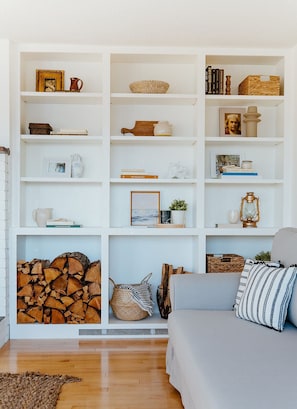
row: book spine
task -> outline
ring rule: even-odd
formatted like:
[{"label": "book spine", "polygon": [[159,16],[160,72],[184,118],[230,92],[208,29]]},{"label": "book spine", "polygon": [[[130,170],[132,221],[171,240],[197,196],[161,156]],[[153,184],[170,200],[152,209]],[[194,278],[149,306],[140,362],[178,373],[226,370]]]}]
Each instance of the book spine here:
[{"label": "book spine", "polygon": [[158,177],[158,175],[146,175],[138,174],[140,175],[134,174],[130,174],[132,175],[124,174],[126,175],[121,175],[121,178],[128,178],[135,179],[133,178],[141,179],[139,178],[148,179],[157,179]]},{"label": "book spine", "polygon": [[219,69],[219,94],[222,95],[224,94],[224,69]]},{"label": "book spine", "polygon": [[212,94],[212,67],[210,66],[207,67],[208,73],[208,92],[207,92],[208,94]]}]

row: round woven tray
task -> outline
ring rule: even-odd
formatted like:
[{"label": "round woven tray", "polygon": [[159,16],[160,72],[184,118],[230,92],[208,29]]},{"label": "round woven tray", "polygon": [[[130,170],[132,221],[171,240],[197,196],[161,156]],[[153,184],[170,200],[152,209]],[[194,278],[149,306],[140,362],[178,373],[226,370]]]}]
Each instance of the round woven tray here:
[{"label": "round woven tray", "polygon": [[129,86],[132,93],[158,93],[158,94],[162,93],[166,93],[169,87],[169,85],[167,82],[155,80],[144,80],[142,81],[137,81],[130,84]]}]

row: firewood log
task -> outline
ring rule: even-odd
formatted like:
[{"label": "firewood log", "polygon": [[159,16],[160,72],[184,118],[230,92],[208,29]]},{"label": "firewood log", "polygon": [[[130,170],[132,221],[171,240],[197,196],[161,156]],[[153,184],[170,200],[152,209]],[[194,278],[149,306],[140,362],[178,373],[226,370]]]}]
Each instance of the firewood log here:
[{"label": "firewood log", "polygon": [[85,316],[85,322],[88,323],[100,323],[101,321],[100,315],[98,311],[94,308],[90,306],[87,309]]},{"label": "firewood log", "polygon": [[67,284],[68,280],[68,276],[67,274],[63,274],[57,278],[51,283],[51,287],[58,292],[64,295],[66,295]]},{"label": "firewood log", "polygon": [[82,300],[78,300],[76,301],[67,309],[77,316],[81,318],[83,318],[85,317],[85,313],[84,309],[83,302]]},{"label": "firewood log", "polygon": [[95,308],[95,309],[100,310],[101,310],[101,296],[95,296],[89,301],[88,305]]},{"label": "firewood log", "polygon": [[68,296],[62,296],[60,300],[63,304],[67,307],[74,303],[74,299],[72,297]]},{"label": "firewood log", "polygon": [[101,295],[101,285],[97,283],[92,283],[90,284],[89,285],[89,292],[90,296]]},{"label": "firewood log", "polygon": [[21,288],[24,287],[32,281],[32,278],[30,274],[25,274],[21,271],[20,270],[17,274],[17,288]]},{"label": "firewood log", "polygon": [[95,282],[99,284],[100,284],[101,280],[101,263],[98,259],[98,261],[92,262],[89,266],[86,272],[85,277],[85,281],[90,282]]},{"label": "firewood log", "polygon": [[44,276],[47,283],[50,283],[60,276],[62,274],[60,270],[56,268],[50,267],[46,268],[44,268]]},{"label": "firewood log", "polygon": [[33,318],[39,323],[42,323],[43,317],[43,308],[41,307],[34,307],[27,310],[27,314]]},{"label": "firewood log", "polygon": [[26,297],[24,296],[32,297],[33,295],[33,288],[31,284],[28,284],[26,285],[18,291],[17,295],[19,296],[23,296]]},{"label": "firewood log", "polygon": [[66,321],[64,316],[59,310],[53,309],[52,310],[51,319],[51,323],[54,324],[62,324]]},{"label": "firewood log", "polygon": [[35,321],[35,319],[24,312],[23,311],[19,311],[17,314],[17,323],[34,323]]},{"label": "firewood log", "polygon": [[67,290],[67,294],[68,296],[71,295],[82,288],[83,286],[81,282],[75,278],[73,277],[69,277],[68,281]]},{"label": "firewood log", "polygon": [[66,308],[64,304],[58,300],[50,296],[48,296],[44,303],[44,306],[57,309],[60,310],[66,310]]}]

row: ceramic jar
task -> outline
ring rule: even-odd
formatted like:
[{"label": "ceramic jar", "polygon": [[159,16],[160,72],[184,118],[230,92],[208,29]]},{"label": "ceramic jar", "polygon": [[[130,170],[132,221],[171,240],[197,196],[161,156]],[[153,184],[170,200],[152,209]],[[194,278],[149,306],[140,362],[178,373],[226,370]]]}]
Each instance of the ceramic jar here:
[{"label": "ceramic jar", "polygon": [[33,219],[37,224],[40,227],[46,227],[46,221],[52,218],[52,208],[36,208],[38,209],[34,209],[32,215]]},{"label": "ceramic jar", "polygon": [[160,121],[156,124],[154,124],[154,136],[171,136],[172,134],[172,125],[167,121]]}]

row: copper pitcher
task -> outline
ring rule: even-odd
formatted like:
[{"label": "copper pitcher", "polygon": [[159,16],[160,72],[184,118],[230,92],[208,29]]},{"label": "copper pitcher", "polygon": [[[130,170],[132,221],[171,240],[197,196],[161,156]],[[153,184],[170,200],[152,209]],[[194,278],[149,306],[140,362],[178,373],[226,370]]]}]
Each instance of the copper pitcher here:
[{"label": "copper pitcher", "polygon": [[83,81],[79,78],[75,77],[71,77],[70,80],[70,91],[73,92],[80,92],[81,89],[83,85]]}]

